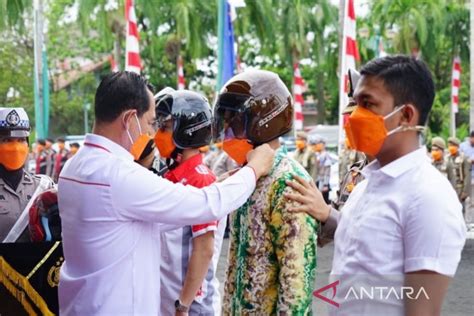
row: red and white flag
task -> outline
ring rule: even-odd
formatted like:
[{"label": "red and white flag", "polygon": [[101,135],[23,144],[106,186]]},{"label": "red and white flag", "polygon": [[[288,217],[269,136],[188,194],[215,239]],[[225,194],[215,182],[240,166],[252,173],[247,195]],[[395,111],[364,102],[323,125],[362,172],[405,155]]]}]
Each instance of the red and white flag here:
[{"label": "red and white flag", "polygon": [[177,89],[180,90],[184,90],[185,88],[185,81],[183,68],[183,64],[182,57],[180,56],[178,56],[177,69],[178,77],[177,75],[178,80]]},{"label": "red and white flag", "polygon": [[452,108],[453,113],[458,113],[459,99],[460,80],[461,72],[461,61],[459,56],[456,56],[453,61],[452,76],[452,88],[451,92]]},{"label": "red and white flag", "polygon": [[356,70],[356,61],[360,61],[360,56],[358,50],[356,38],[356,20],[354,6],[354,0],[344,0],[344,25],[342,37],[342,53],[340,69],[340,78],[339,101],[339,149],[340,149],[345,137],[343,127],[343,118],[342,113],[348,103],[348,96],[347,96],[349,85],[348,70],[351,68]]},{"label": "red and white flag", "polygon": [[111,72],[118,72],[119,70],[118,66],[113,56],[114,55],[109,55],[109,60],[111,68]]},{"label": "red and white flag", "polygon": [[236,72],[239,73],[243,72],[243,69],[241,63],[240,56],[241,55],[237,54],[236,63]]},{"label": "red and white flag", "polygon": [[294,126],[295,130],[303,130],[303,115],[302,108],[304,104],[303,94],[304,84],[299,68],[299,63],[295,61],[294,66],[293,91],[294,105],[295,118],[295,122]]},{"label": "red and white flag", "polygon": [[125,70],[131,72],[140,73],[141,69],[141,61],[139,53],[139,36],[136,17],[133,0],[126,0],[125,5],[125,16],[127,21],[126,40],[126,57]]}]

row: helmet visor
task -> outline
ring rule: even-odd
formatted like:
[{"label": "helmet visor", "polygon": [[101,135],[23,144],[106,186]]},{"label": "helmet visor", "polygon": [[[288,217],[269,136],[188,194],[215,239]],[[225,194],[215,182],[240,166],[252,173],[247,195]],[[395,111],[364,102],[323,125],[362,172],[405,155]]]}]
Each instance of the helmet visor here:
[{"label": "helmet visor", "polygon": [[219,96],[214,108],[213,128],[214,140],[216,142],[232,139],[247,139],[246,130],[248,121],[246,110],[251,99],[249,96],[245,95],[230,93],[226,93]]}]

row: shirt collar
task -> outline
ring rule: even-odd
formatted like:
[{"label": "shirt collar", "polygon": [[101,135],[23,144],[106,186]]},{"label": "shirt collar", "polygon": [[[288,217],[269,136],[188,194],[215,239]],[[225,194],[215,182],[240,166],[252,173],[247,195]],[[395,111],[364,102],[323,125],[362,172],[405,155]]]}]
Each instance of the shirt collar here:
[{"label": "shirt collar", "polygon": [[85,146],[95,147],[101,149],[118,156],[124,158],[128,160],[133,160],[133,155],[122,146],[103,136],[95,134],[86,134],[84,142]]},{"label": "shirt collar", "polygon": [[174,169],[169,171],[167,177],[172,177],[176,179],[176,181],[180,181],[181,180],[187,175],[188,175],[189,171],[195,169],[199,164],[200,166],[203,162],[203,158],[201,153],[198,153],[187,160],[181,163]]},{"label": "shirt collar", "polygon": [[381,168],[379,162],[380,161],[376,160],[367,165],[361,172],[365,178],[369,178],[371,174],[377,172],[381,172],[390,177],[395,178],[412,169],[429,160],[424,147],[422,147],[405,155],[395,160]]}]

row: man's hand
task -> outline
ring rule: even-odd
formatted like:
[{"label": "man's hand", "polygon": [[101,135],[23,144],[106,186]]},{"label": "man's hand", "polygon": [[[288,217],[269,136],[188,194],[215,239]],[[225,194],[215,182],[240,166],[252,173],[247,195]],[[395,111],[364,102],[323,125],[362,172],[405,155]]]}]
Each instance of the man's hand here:
[{"label": "man's hand", "polygon": [[286,181],[286,184],[299,193],[286,193],[284,194],[287,199],[295,201],[300,203],[301,205],[289,208],[289,211],[298,212],[304,212],[323,223],[328,219],[330,212],[331,207],[327,205],[320,191],[316,187],[313,181],[307,182],[302,178],[295,175],[293,176],[296,181]]},{"label": "man's hand", "polygon": [[268,144],[264,144],[259,146],[253,150],[247,153],[247,162],[248,160],[247,166],[252,167],[256,174],[257,179],[268,174],[271,169],[273,165],[274,160],[275,152]]}]

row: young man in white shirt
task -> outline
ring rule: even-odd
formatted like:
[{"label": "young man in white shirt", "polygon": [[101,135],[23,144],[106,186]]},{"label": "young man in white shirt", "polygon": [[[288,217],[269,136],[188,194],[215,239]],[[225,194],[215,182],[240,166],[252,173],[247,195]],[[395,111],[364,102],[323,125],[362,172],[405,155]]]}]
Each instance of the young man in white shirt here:
[{"label": "young man in white shirt", "polygon": [[86,135],[84,145],[73,158],[67,161],[59,178],[58,198],[62,227],[63,247],[65,259],[60,271],[59,294],[60,315],[156,315],[160,309],[160,231],[220,219],[244,203],[255,188],[256,179],[268,172],[272,165],[274,153],[267,144],[248,154],[249,164],[221,183],[211,185],[202,189],[172,183],[157,176],[133,161],[138,160],[151,138],[155,121],[155,104],[151,88],[142,76],[129,72],[119,72],[107,75],[97,89],[95,100],[95,122],[93,133]]},{"label": "young man in white shirt", "polygon": [[[331,278],[332,286],[337,286],[336,302],[340,306],[331,308],[331,314],[376,315],[440,315],[444,296],[459,263],[466,235],[460,204],[454,191],[448,180],[431,165],[424,148],[420,147],[419,132],[426,123],[434,98],[434,84],[429,70],[423,62],[407,56],[389,56],[371,61],[361,69],[361,77],[355,90],[354,96],[357,106],[345,128],[351,143],[355,149],[377,158],[362,170],[365,180],[357,185],[340,213],[325,203],[320,193],[312,184],[295,177],[298,181],[288,183],[302,194],[288,194],[288,198],[298,201],[303,205],[294,207],[293,211],[306,211],[325,224],[323,230],[334,231],[335,248]],[[375,284],[378,288],[376,295],[361,297],[361,289],[372,294]],[[385,285],[385,294],[379,293]]]}]

